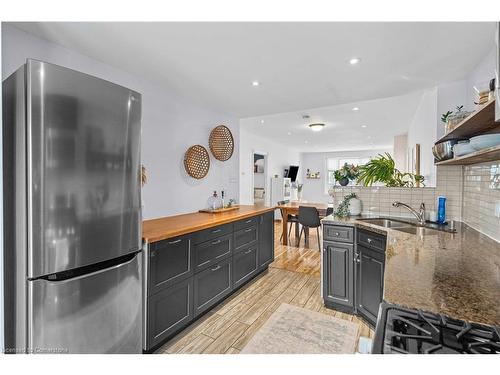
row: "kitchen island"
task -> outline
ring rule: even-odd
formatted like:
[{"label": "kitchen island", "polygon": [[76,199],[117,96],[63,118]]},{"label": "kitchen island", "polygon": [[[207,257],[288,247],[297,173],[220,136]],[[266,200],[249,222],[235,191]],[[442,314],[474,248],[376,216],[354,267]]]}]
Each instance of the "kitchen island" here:
[{"label": "kitchen island", "polygon": [[361,217],[340,218],[329,216],[322,220],[323,226],[331,225],[363,229],[387,236],[385,252],[385,266],[383,280],[383,300],[387,302],[405,307],[441,314],[457,319],[490,325],[500,325],[500,244],[492,239],[463,223],[456,223],[457,233],[434,231],[415,235],[372,224],[359,220]]},{"label": "kitchen island", "polygon": [[192,213],[148,220],[143,223],[144,278],[144,352],[150,352],[222,301],[235,291],[266,270],[274,258],[274,207],[252,206],[240,206],[236,210],[219,213]]}]

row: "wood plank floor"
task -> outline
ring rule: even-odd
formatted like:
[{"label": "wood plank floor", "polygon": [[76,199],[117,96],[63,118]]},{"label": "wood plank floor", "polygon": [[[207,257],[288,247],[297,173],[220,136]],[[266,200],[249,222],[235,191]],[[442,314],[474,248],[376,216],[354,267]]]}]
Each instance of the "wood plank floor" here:
[{"label": "wood plank floor", "polygon": [[[373,337],[373,330],[356,316],[325,308],[320,293],[320,253],[317,247],[317,242],[315,232],[311,232],[309,248],[304,247],[304,240],[300,247],[284,246],[279,242],[281,223],[277,222],[275,228],[275,260],[270,266],[269,270],[257,277],[181,332],[155,352],[157,353],[174,354],[189,353],[238,354],[252,337],[282,303],[288,303],[357,323],[359,327],[358,336]],[[293,232],[290,243],[295,244]]]}]

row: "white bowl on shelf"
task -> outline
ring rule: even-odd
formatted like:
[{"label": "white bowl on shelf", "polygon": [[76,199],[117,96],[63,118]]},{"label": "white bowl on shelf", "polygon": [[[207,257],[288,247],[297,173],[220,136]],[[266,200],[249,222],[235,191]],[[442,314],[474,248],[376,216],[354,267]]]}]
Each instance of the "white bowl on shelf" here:
[{"label": "white bowl on shelf", "polygon": [[470,145],[476,150],[480,150],[495,146],[500,145],[500,134],[488,134],[486,135],[482,135],[470,138]]},{"label": "white bowl on shelf", "polygon": [[463,143],[458,143],[453,146],[453,151],[454,157],[461,156],[471,153],[476,151],[469,142],[461,142]]}]

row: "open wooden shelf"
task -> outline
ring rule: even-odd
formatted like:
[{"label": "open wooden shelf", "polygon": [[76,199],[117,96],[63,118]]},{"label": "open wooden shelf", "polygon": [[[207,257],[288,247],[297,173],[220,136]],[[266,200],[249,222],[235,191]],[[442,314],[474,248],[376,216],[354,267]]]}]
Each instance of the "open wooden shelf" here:
[{"label": "open wooden shelf", "polygon": [[495,123],[495,100],[492,100],[487,103],[479,110],[469,116],[456,126],[456,128],[438,140],[436,143],[447,140],[454,139],[467,139],[476,135],[479,135],[493,133],[500,133],[500,123]]},{"label": "open wooden shelf", "polygon": [[500,145],[495,146],[478,151],[451,159],[435,163],[436,166],[443,165],[467,165],[487,162],[500,160]]}]

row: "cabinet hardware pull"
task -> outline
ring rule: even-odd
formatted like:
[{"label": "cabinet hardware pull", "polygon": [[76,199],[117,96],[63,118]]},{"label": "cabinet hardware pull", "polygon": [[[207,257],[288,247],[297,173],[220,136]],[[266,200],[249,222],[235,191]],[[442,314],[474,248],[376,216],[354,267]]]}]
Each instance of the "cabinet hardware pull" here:
[{"label": "cabinet hardware pull", "polygon": [[251,223],[253,219],[250,219],[245,222],[246,223]]},{"label": "cabinet hardware pull", "polygon": [[253,230],[253,228],[248,228],[250,229],[246,229],[245,232],[247,233]]},{"label": "cabinet hardware pull", "polygon": [[215,229],[217,230],[212,230],[211,233],[213,234],[217,233],[221,231],[221,229]]},{"label": "cabinet hardware pull", "polygon": [[210,270],[213,271],[213,272],[218,270],[222,267],[219,265],[215,267]]},{"label": "cabinet hardware pull", "polygon": [[217,240],[215,241],[214,241],[210,244],[215,245],[221,243],[221,240]]},{"label": "cabinet hardware pull", "polygon": [[339,232],[335,232],[334,234],[335,236],[339,236]]},{"label": "cabinet hardware pull", "polygon": [[178,243],[182,241],[183,240],[179,239],[174,241],[168,242],[169,245],[172,245]]},{"label": "cabinet hardware pull", "polygon": [[372,239],[371,238],[367,238],[367,242],[370,243],[372,242]]},{"label": "cabinet hardware pull", "polygon": [[243,254],[250,254],[253,250],[254,249],[250,249],[248,250]]}]

